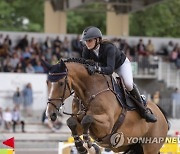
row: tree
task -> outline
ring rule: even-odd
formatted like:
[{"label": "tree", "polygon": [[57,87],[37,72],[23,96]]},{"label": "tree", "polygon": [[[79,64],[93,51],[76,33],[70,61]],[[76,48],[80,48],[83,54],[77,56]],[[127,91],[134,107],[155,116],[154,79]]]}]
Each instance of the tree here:
[{"label": "tree", "polygon": [[27,1],[23,0],[1,0],[0,3],[0,30],[13,31],[34,31],[38,32],[43,31],[44,15],[44,0],[31,0]]},{"label": "tree", "polygon": [[159,4],[151,6],[150,8],[131,14],[130,21],[130,35],[139,36],[150,36],[169,37],[179,37],[180,35],[180,16],[179,12],[180,8],[180,1],[178,0],[168,0]]},{"label": "tree", "polygon": [[101,10],[101,6],[98,4],[93,4],[86,6],[83,10],[69,11],[67,14],[67,29],[68,33],[72,33],[81,34],[85,27],[91,26],[95,26],[101,29],[103,34],[106,34],[106,12],[103,11],[99,11]]}]

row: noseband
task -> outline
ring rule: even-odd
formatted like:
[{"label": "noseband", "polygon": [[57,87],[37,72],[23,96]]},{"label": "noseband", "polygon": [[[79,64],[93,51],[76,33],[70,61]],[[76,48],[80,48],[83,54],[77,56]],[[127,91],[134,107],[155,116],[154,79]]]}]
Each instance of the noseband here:
[{"label": "noseband", "polygon": [[[67,72],[64,73],[52,73],[49,75],[54,76],[60,75],[58,76],[63,75],[65,75],[65,84],[62,97],[58,98],[51,98],[53,99],[49,98],[48,97],[48,101],[47,104],[51,104],[59,113],[59,109],[62,105],[64,105],[63,101],[64,102],[65,93],[67,89],[67,87],[70,93],[70,95],[68,97],[72,95],[74,92],[75,91],[71,91],[70,85],[69,85],[67,76]],[[53,103],[54,102],[56,101],[61,101],[61,104],[59,108]]]}]

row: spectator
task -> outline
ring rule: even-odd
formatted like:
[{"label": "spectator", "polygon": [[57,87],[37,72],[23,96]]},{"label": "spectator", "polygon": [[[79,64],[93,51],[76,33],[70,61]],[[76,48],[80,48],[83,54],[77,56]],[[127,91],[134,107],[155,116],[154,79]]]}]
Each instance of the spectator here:
[{"label": "spectator", "polygon": [[33,93],[31,83],[28,83],[24,89],[23,91],[24,103],[24,107],[26,112],[28,116],[32,116],[31,107],[33,103]]},{"label": "spectator", "polygon": [[4,45],[3,44],[3,34],[0,34],[0,46]]},{"label": "spectator", "polygon": [[79,35],[74,39],[72,40],[71,44],[73,53],[73,57],[81,57],[82,55],[83,47],[80,41],[80,35]]},{"label": "spectator", "polygon": [[51,64],[53,65],[57,64],[58,60],[56,56],[57,55],[52,55],[52,59]]},{"label": "spectator", "polygon": [[12,57],[10,59],[10,63],[13,69],[15,69],[17,65],[20,61],[20,58],[19,58],[17,53],[15,51],[12,55]]},{"label": "spectator", "polygon": [[172,41],[169,41],[169,42],[165,50],[166,50],[167,56],[170,55],[170,54],[173,50],[174,49],[174,45]]},{"label": "spectator", "polygon": [[176,44],[176,45],[172,51],[170,53],[170,62],[176,63],[176,62],[178,58],[178,44]]},{"label": "spectator", "polygon": [[13,95],[13,102],[16,108],[20,109],[20,106],[23,102],[23,96],[21,92],[20,91],[20,90],[18,86],[14,94]]},{"label": "spectator", "polygon": [[24,72],[23,69],[22,63],[20,62],[19,62],[16,67],[14,71],[15,72],[19,73]]},{"label": "spectator", "polygon": [[5,40],[4,38],[4,43],[2,44],[6,45],[10,50],[11,48],[12,42],[10,38],[9,39],[9,35],[6,35]]},{"label": "spectator", "polygon": [[146,51],[145,46],[142,39],[140,39],[138,45],[137,44],[137,49],[138,55],[146,56],[144,55],[146,55]]},{"label": "spectator", "polygon": [[45,41],[44,44],[46,50],[50,48],[52,48],[52,43],[49,37],[47,36]]},{"label": "spectator", "polygon": [[27,59],[31,58],[30,48],[28,46],[27,48],[26,46],[25,51],[22,55],[23,59],[26,59],[29,58]]},{"label": "spectator", "polygon": [[152,98],[152,102],[158,105],[160,101],[161,98],[160,93],[161,92],[157,91],[153,94]]},{"label": "spectator", "polygon": [[0,129],[3,123],[3,111],[1,107],[0,108]]},{"label": "spectator", "polygon": [[62,44],[63,48],[63,51],[66,53],[68,53],[68,57],[71,57],[70,42],[66,36],[65,36],[64,40]]},{"label": "spectator", "polygon": [[30,44],[30,48],[35,48],[36,44],[34,36],[33,38],[32,36]]},{"label": "spectator", "polygon": [[13,128],[13,132],[16,132],[16,126],[17,124],[21,124],[22,133],[23,132],[25,132],[24,129],[25,122],[21,119],[21,115],[19,109],[20,108],[14,107],[13,111],[12,112],[12,118]]},{"label": "spectator", "polygon": [[112,40],[113,44],[119,49],[120,49],[120,46],[121,42],[120,44],[121,39],[115,38],[113,39]]},{"label": "spectator", "polygon": [[148,40],[148,44],[146,46],[146,50],[148,55],[154,55],[154,51],[155,53],[154,49],[154,45],[153,45],[151,40]]},{"label": "spectator", "polygon": [[56,49],[54,48],[59,48],[61,51],[62,46],[62,42],[59,37],[60,36],[57,36],[53,43],[53,48]]},{"label": "spectator", "polygon": [[51,63],[52,57],[52,50],[53,49],[49,48],[47,49],[46,49],[45,53],[45,57],[49,63]]},{"label": "spectator", "polygon": [[44,73],[44,68],[42,66],[40,61],[38,59],[37,64],[38,65],[34,66],[35,73]]},{"label": "spectator", "polygon": [[13,68],[11,64],[11,59],[9,55],[7,58],[6,56],[6,59],[4,61],[4,72],[13,72]]},{"label": "spectator", "polygon": [[27,37],[29,36],[25,35],[24,38],[22,38],[19,42],[17,46],[19,48],[21,48],[21,50],[25,50],[25,49],[28,45],[28,41]]},{"label": "spectator", "polygon": [[178,54],[177,59],[175,63],[177,68],[180,69],[180,46],[178,49]]},{"label": "spectator", "polygon": [[59,61],[60,57],[61,59],[61,53],[62,55],[61,50],[59,47],[56,47],[53,53],[53,55],[55,55]]},{"label": "spectator", "polygon": [[171,97],[173,101],[178,102],[180,99],[180,93],[178,89],[179,88],[175,88],[173,93],[172,93]]},{"label": "spectator", "polygon": [[28,63],[26,69],[25,67],[25,72],[28,73],[35,73],[35,70],[31,63]]},{"label": "spectator", "polygon": [[5,125],[5,129],[9,131],[11,129],[12,121],[12,115],[10,109],[7,107],[4,112],[3,115],[3,120]]}]

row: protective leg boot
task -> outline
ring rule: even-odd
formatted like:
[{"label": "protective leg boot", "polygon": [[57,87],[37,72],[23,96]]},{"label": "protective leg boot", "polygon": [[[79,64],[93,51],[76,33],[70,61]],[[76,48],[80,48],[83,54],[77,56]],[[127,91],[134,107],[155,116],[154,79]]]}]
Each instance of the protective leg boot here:
[{"label": "protective leg boot", "polygon": [[143,105],[143,101],[142,100],[139,92],[135,84],[133,86],[133,90],[131,91],[130,92],[131,95],[136,98],[137,101],[135,101],[136,105],[138,108],[140,112],[141,117],[143,118],[148,122],[156,122],[157,120],[156,118],[150,110]]}]

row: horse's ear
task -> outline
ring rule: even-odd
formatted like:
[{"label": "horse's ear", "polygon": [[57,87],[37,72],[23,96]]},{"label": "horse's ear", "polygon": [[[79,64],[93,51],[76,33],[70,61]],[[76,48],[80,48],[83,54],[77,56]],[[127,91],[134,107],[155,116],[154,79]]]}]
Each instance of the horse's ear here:
[{"label": "horse's ear", "polygon": [[67,68],[63,60],[61,58],[60,64],[61,70],[62,72],[66,72],[67,70]]},{"label": "horse's ear", "polygon": [[41,58],[41,62],[44,67],[48,70],[50,70],[52,66],[48,63],[42,59]]}]

